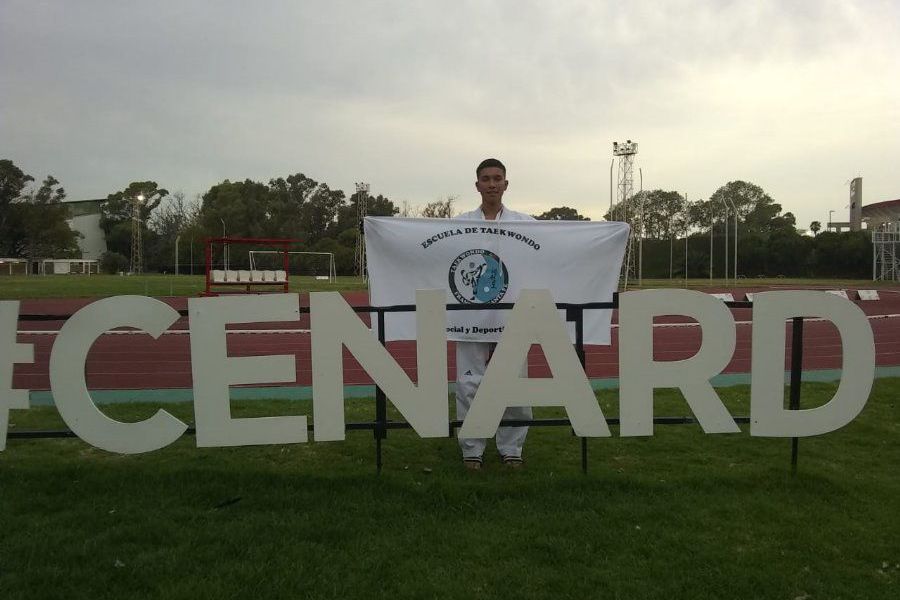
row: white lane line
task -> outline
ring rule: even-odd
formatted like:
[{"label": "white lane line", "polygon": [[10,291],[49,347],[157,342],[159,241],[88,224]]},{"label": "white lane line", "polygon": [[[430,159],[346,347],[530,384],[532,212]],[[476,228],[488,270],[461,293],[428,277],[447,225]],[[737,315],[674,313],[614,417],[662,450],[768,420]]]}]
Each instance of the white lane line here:
[{"label": "white lane line", "polygon": [[[227,334],[241,335],[254,334],[290,334],[294,333],[309,334],[311,330],[307,329],[236,329],[226,331]],[[692,322],[684,322],[680,323],[654,323],[653,328],[674,328],[697,327],[700,323]],[[19,330],[16,334],[25,335],[57,335],[59,330]],[[103,335],[145,335],[145,332],[137,330],[109,330]],[[873,320],[900,318],[900,313],[892,314],[868,315],[866,319]],[[190,330],[166,330],[163,335],[188,335]],[[821,318],[806,318],[805,322],[820,322],[828,320]],[[743,326],[752,325],[752,321],[736,321],[735,324]],[[619,324],[611,324],[612,329],[618,328]]]}]

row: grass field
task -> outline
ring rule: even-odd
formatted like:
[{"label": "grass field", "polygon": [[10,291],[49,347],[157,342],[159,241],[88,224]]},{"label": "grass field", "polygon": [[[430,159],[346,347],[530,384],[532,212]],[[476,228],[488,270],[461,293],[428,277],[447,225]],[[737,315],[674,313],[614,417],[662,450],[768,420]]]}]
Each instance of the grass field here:
[{"label": "grass field", "polygon": [[[90,298],[132,294],[151,296],[196,296],[205,289],[205,277],[201,275],[145,275],[129,276],[107,275],[57,275],[53,276],[0,276],[0,299],[53,298]],[[335,284],[307,276],[299,277],[291,277],[291,292],[363,290],[368,288],[359,277],[337,277]]]},{"label": "grass field", "polygon": [[[465,472],[453,439],[423,440],[409,431],[391,431],[385,443],[385,469],[376,476],[372,432],[350,432],[346,442],[248,448],[197,449],[188,437],[161,451],[139,456],[114,456],[75,440],[11,440],[0,461],[0,596],[12,598],[636,598],[894,599],[900,582],[900,380],[879,380],[861,417],[837,433],[801,440],[798,476],[790,477],[789,440],[752,438],[747,434],[707,436],[695,426],[658,426],[654,438],[590,440],[590,473],[580,473],[579,442],[564,428],[531,428],[523,470],[508,470],[490,455],[482,472]],[[260,401],[234,404],[234,415],[310,414],[305,402]],[[12,412],[14,431],[62,425],[52,407]],[[676,393],[662,390],[658,397],[656,415],[688,415],[688,408]],[[103,409],[121,420],[147,418],[156,408],[148,405],[115,405]],[[834,385],[804,384],[802,405],[807,408],[830,399]],[[733,414],[748,414],[748,388],[720,389]],[[372,402],[348,402],[347,420],[372,420]],[[602,392],[599,397],[607,416],[616,414],[616,395]],[[190,422],[190,404],[165,407]]]},{"label": "grass field", "polygon": [[[204,288],[206,279],[201,275],[151,275],[129,276],[107,275],[52,275],[48,276],[0,276],[0,299],[55,298],[91,298],[130,294],[153,296],[197,296]],[[740,279],[736,282],[719,279],[691,279],[686,283],[681,279],[645,279],[642,286],[637,286],[635,280],[629,283],[628,289],[668,287],[685,287],[702,289],[712,287],[790,286],[849,288],[871,288],[896,287],[896,282],[874,282],[866,280],[841,280],[773,278],[769,279]],[[367,286],[360,277],[338,277],[334,284],[309,277],[294,277],[291,281],[291,290],[296,292],[366,290]]]}]

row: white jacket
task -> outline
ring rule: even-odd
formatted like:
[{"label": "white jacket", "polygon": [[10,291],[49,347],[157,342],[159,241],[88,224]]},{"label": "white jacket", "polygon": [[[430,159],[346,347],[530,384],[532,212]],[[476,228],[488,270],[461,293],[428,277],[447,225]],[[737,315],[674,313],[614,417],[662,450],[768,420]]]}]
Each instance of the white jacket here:
[{"label": "white jacket", "polygon": [[[502,204],[500,213],[498,215],[496,220],[501,221],[512,221],[535,220],[531,215],[511,210]],[[462,219],[485,220],[485,218],[480,206],[474,210],[454,216],[453,219]]]}]

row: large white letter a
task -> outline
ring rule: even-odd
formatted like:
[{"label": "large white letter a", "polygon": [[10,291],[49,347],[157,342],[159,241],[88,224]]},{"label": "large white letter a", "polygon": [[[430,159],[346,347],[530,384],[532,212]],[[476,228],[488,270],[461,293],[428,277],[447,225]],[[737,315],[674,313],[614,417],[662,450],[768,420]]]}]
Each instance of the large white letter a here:
[{"label": "large white letter a", "polygon": [[[523,290],[512,311],[502,338],[494,354],[459,434],[459,438],[485,438],[494,435],[507,406],[564,406],[577,436],[586,437],[607,437],[611,435],[607,424],[548,290]],[[528,379],[520,377],[520,370],[533,343],[542,347],[553,377]]]}]

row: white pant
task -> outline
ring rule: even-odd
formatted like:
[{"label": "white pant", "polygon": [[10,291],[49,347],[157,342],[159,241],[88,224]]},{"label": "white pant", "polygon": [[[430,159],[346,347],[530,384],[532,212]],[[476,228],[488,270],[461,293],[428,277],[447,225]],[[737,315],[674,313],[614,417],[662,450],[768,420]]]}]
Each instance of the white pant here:
[{"label": "white pant", "polygon": [[[484,375],[493,344],[482,342],[456,342],[456,393],[457,419],[464,420]],[[527,435],[528,427],[499,427],[496,434],[496,445],[501,456],[521,457],[523,445]],[[460,439],[458,441],[464,458],[481,458],[486,446],[486,439]],[[530,407],[507,407],[502,419],[532,419],[532,411]],[[527,365],[523,365],[523,376],[527,376]]]}]

